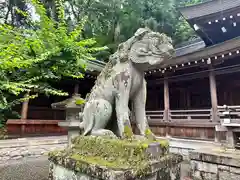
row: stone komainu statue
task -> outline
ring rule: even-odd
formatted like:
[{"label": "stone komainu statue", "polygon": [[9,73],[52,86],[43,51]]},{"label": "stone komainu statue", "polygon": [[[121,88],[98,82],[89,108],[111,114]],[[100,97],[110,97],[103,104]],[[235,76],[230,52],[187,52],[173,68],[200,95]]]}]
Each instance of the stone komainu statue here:
[{"label": "stone komainu statue", "polygon": [[[171,42],[171,39],[164,34],[157,33],[145,28],[139,28],[134,36],[129,39],[125,42],[120,44],[116,53],[111,56],[109,61],[98,77],[95,84],[86,100],[86,103],[83,111],[80,115],[81,120],[80,127],[83,131],[83,135],[94,135],[98,136],[103,135],[117,135],[118,137],[125,138],[127,130],[132,132],[131,127],[128,104],[129,104],[130,99],[133,105],[132,113],[133,113],[141,135],[145,136],[150,134],[153,135],[150,130],[146,117],[145,107],[146,101],[146,83],[144,77],[144,71],[150,66],[158,64],[163,65],[174,56],[174,49]],[[114,133],[112,128],[111,130],[106,128],[110,121],[112,123],[116,123],[117,129]],[[117,117],[114,120],[113,117]]]}]

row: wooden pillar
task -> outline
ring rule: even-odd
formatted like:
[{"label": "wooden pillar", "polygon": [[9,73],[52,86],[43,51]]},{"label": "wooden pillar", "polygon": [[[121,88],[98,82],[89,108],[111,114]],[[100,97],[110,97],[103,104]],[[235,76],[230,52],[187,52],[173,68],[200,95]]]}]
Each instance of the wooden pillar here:
[{"label": "wooden pillar", "polygon": [[[209,74],[210,90],[211,97],[212,113],[212,121],[219,121],[219,119],[217,113],[218,109],[217,108],[218,104],[217,99],[217,94],[216,81],[214,72],[212,68],[211,66]],[[220,133],[215,130],[215,142],[220,142]]]},{"label": "wooden pillar", "polygon": [[[26,120],[27,119],[28,109],[29,100],[27,100],[23,102],[22,105],[21,116],[21,120]],[[26,97],[30,94],[26,93],[28,94],[25,94],[24,98],[28,98]]]},{"label": "wooden pillar", "polygon": [[[29,99],[27,100],[22,103],[21,118],[22,122],[24,120],[27,120],[28,108],[29,103]],[[23,123],[21,126],[21,134],[24,135],[25,131],[25,126]],[[28,93],[24,95],[24,98],[27,98],[29,94],[30,93]]]},{"label": "wooden pillar", "polygon": [[74,94],[78,94],[79,92],[79,84],[77,84],[79,83],[75,84],[74,90]]},{"label": "wooden pillar", "polygon": [[219,120],[217,113],[218,108],[217,110],[218,103],[217,100],[217,96],[216,81],[214,72],[212,68],[211,67],[209,74],[210,90],[211,99],[212,111],[212,121],[219,121]]},{"label": "wooden pillar", "polygon": [[189,89],[186,88],[186,102],[187,100],[186,105],[187,105],[187,109],[191,109],[191,95]]},{"label": "wooden pillar", "polygon": [[169,92],[169,87],[168,80],[166,77],[164,80],[164,121],[169,121],[169,111],[170,107]]}]

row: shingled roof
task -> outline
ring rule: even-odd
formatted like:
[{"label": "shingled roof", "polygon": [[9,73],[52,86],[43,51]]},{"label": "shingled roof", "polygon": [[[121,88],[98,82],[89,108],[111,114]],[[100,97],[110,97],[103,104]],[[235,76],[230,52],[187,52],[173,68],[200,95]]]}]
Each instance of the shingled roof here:
[{"label": "shingled roof", "polygon": [[224,11],[229,9],[236,8],[239,6],[240,6],[240,0],[212,0],[207,2],[198,4],[196,5],[188,6],[180,8],[179,9],[184,17],[187,19],[191,19],[200,17],[216,13]]}]

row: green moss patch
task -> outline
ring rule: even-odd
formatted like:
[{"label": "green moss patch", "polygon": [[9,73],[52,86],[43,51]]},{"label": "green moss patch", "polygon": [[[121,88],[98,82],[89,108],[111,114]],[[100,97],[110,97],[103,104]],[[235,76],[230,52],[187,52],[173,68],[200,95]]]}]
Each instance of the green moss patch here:
[{"label": "green moss patch", "polygon": [[168,148],[168,142],[164,140],[156,141],[131,139],[127,140],[113,139],[105,137],[80,136],[73,139],[73,146],[71,149],[67,149],[63,151],[55,151],[49,153],[49,160],[54,162],[58,164],[64,164],[64,166],[68,167],[75,170],[75,171],[88,172],[90,167],[94,166],[95,171],[97,167],[103,167],[114,170],[121,170],[130,171],[134,174],[145,174],[151,171],[150,165],[151,159],[147,150],[150,144],[157,144],[163,150],[159,154],[154,160],[159,160],[163,158],[167,152]]},{"label": "green moss patch", "polygon": [[85,104],[85,100],[81,98],[77,99],[75,101],[76,106],[77,105],[81,105]]},{"label": "green moss patch", "polygon": [[158,143],[161,149],[162,149],[162,153],[158,155],[161,156],[165,153],[167,152],[168,148],[169,145],[167,140],[154,140],[156,141],[151,140],[123,139],[117,139],[98,137],[84,136],[80,136],[73,139],[72,143],[74,144],[74,149],[78,150],[85,154],[97,156],[102,156],[104,157],[109,156],[117,158],[122,157],[136,157],[144,159],[149,158],[147,154],[148,153],[145,153],[150,144],[153,144]]}]

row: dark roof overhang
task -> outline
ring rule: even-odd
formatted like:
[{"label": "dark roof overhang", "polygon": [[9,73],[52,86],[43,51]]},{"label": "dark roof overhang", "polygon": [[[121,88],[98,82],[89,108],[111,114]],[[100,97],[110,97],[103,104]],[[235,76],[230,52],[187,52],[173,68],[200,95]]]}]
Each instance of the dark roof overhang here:
[{"label": "dark roof overhang", "polygon": [[192,65],[193,63],[202,62],[206,62],[210,59],[211,60],[213,60],[217,58],[224,58],[228,55],[233,55],[231,54],[237,53],[238,54],[240,50],[240,37],[238,37],[215,45],[204,48],[199,49],[195,51],[184,55],[178,56],[168,61],[165,65],[153,66],[149,68],[149,71],[154,70],[165,69],[165,70],[169,69],[173,69],[177,66],[183,66]]},{"label": "dark roof overhang", "polygon": [[236,37],[240,35],[240,0],[213,0],[208,2],[202,3],[196,5],[179,8],[179,10],[183,16],[194,30],[199,37],[205,42],[206,46],[209,46],[217,44]]},{"label": "dark roof overhang", "polygon": [[87,70],[86,68],[87,73],[92,74],[99,74],[102,70],[106,64],[107,63],[97,60],[89,60],[87,63]]},{"label": "dark roof overhang", "polygon": [[206,2],[195,5],[183,7],[179,8],[180,11],[184,18],[188,20],[191,19],[198,18],[212,14],[225,11],[226,10],[238,7],[239,5],[240,7],[240,0],[212,0],[207,2]]}]

